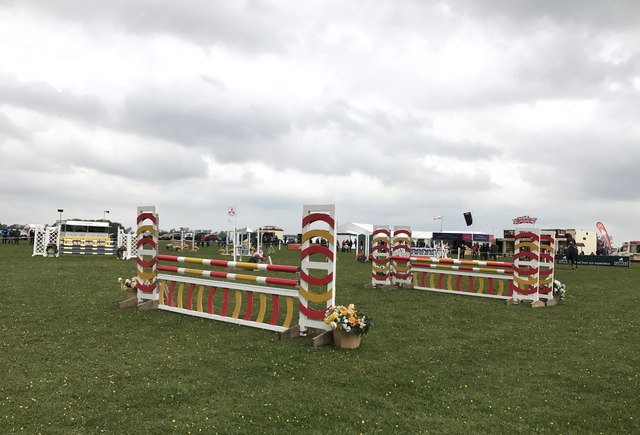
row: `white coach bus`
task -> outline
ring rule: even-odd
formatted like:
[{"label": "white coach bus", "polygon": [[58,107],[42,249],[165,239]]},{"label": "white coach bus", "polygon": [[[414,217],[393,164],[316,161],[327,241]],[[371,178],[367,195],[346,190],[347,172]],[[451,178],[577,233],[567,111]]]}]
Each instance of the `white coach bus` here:
[{"label": "white coach bus", "polygon": [[90,221],[68,220],[61,225],[61,237],[94,238],[109,238],[109,223],[104,221]]}]

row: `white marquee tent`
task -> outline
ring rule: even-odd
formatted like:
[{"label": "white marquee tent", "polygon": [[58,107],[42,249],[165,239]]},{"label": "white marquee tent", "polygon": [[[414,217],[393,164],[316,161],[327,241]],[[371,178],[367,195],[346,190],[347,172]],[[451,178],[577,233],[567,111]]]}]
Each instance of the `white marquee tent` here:
[{"label": "white marquee tent", "polygon": [[[373,232],[373,224],[360,223],[354,222],[349,222],[337,226],[337,232],[338,244],[341,244],[343,240],[351,240],[357,243],[359,236],[364,236],[368,242],[365,245],[365,254],[369,256],[369,249],[370,239],[369,239]],[[412,239],[415,241],[419,239],[423,239],[428,242],[432,239],[433,232],[429,231],[420,231],[412,230]],[[389,226],[392,231],[394,226]]]},{"label": "white marquee tent", "polygon": [[356,249],[354,250],[357,256],[358,250],[357,248],[359,239],[363,236],[367,242],[364,244],[365,254],[369,256],[369,239],[373,231],[373,224],[367,224],[351,222],[348,222],[337,227],[337,241],[339,246],[344,240],[352,240],[355,244]]},{"label": "white marquee tent", "polygon": [[373,230],[373,224],[367,224],[351,222],[346,223],[338,226],[337,231],[338,236],[360,235],[360,234],[368,236],[372,234]]}]

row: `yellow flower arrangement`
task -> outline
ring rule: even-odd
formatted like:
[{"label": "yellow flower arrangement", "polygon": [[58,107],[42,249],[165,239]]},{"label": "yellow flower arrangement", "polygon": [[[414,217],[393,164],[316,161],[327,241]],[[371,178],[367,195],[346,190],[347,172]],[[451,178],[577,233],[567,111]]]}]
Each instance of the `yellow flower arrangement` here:
[{"label": "yellow flower arrangement", "polygon": [[328,308],[325,312],[324,323],[330,325],[332,329],[340,329],[352,334],[361,335],[366,335],[369,329],[373,324],[373,319],[370,317],[358,312],[353,304],[349,304],[348,306],[333,306]]},{"label": "yellow flower arrangement", "polygon": [[122,279],[124,278],[118,278],[118,282],[120,285],[121,289],[126,291],[129,290],[136,289],[137,285],[136,276],[131,278]]}]

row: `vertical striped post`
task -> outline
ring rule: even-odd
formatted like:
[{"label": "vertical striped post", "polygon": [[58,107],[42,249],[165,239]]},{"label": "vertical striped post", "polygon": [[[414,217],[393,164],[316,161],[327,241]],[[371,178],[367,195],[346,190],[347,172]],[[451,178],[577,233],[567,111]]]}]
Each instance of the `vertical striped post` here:
[{"label": "vertical striped post", "polygon": [[371,281],[373,287],[380,286],[390,285],[391,281],[390,266],[390,250],[391,246],[390,239],[390,231],[389,226],[379,225],[373,227],[372,240],[372,256],[371,260],[372,268]]},{"label": "vertical striped post", "polygon": [[514,268],[513,279],[511,286],[514,301],[530,301],[534,302],[539,300],[540,254],[540,230],[531,228],[529,229],[516,229],[514,239]]},{"label": "vertical striped post", "polygon": [[[412,281],[411,276],[411,266],[410,262],[411,250],[411,227],[405,226],[394,226],[392,246],[392,255],[391,268],[392,282],[393,284],[401,287],[410,285]],[[400,258],[407,258],[405,260]]]},{"label": "vertical striped post", "polygon": [[555,277],[555,255],[557,251],[557,243],[555,231],[540,231],[540,249],[539,272],[540,276],[539,291],[541,299],[551,300],[554,297],[553,292],[553,285]]},{"label": "vertical striped post", "polygon": [[137,278],[138,300],[158,300],[157,271],[158,235],[159,221],[155,206],[141,206],[137,208],[137,229],[136,234],[138,240],[136,244],[137,250]]},{"label": "vertical striped post", "polygon": [[[301,335],[306,335],[308,328],[330,330],[330,326],[323,322],[325,310],[329,307],[335,305],[336,241],[335,205],[304,205],[303,209],[301,251],[301,264],[299,294],[299,329]],[[324,244],[314,243],[319,238],[323,240]]]}]

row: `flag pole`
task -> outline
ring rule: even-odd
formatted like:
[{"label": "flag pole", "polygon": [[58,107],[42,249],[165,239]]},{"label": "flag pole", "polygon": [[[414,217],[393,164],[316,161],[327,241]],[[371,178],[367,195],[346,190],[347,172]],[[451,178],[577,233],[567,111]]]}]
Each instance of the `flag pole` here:
[{"label": "flag pole", "polygon": [[235,210],[234,215],[234,231],[233,252],[233,262],[237,261],[237,252],[238,248],[237,244],[238,240],[237,227],[237,210]]},{"label": "flag pole", "polygon": [[440,231],[442,234],[443,228],[443,223],[444,217],[442,216],[440,220],[441,220],[441,226]]}]

